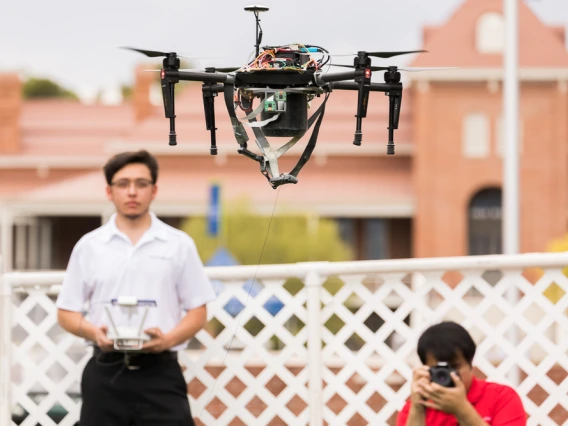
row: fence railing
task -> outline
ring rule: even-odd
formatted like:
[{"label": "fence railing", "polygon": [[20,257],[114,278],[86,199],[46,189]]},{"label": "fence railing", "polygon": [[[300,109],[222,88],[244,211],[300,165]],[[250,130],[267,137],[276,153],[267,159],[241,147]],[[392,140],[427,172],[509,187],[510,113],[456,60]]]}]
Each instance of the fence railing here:
[{"label": "fence railing", "polygon": [[[457,321],[469,330],[478,345],[474,362],[478,376],[514,386],[521,396],[531,425],[554,425],[568,422],[568,361],[566,355],[568,343],[568,280],[562,269],[568,264],[568,254],[527,254],[514,256],[491,256],[332,263],[323,262],[288,265],[221,267],[206,269],[220,295],[208,306],[208,326],[197,334],[179,358],[185,369],[192,412],[204,425],[341,425],[393,425],[397,413],[409,396],[411,371],[417,365],[416,342],[422,329],[445,318]],[[57,323],[54,301],[65,272],[13,272],[2,275],[0,326],[0,425],[76,425],[80,408],[79,379],[91,352],[83,342],[63,331]]]}]

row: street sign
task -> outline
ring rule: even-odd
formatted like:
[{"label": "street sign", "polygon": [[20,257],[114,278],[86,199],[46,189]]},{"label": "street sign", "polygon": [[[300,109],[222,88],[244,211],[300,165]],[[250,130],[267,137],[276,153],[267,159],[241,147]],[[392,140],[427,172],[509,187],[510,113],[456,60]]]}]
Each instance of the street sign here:
[{"label": "street sign", "polygon": [[220,217],[221,213],[220,202],[220,187],[217,183],[210,186],[209,203],[207,217],[207,231],[209,235],[213,237],[217,237],[219,232],[220,224]]}]

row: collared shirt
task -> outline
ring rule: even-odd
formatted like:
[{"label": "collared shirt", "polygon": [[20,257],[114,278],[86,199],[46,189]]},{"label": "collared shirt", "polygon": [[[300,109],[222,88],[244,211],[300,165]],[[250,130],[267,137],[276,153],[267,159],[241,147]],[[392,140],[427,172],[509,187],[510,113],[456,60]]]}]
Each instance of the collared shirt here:
[{"label": "collared shirt", "polygon": [[[472,383],[466,397],[486,423],[491,426],[525,426],[527,421],[527,416],[519,396],[512,388],[506,385],[485,381],[473,377]],[[452,415],[437,410],[426,408],[426,417],[425,426],[458,426],[456,418]],[[398,415],[396,425],[399,426],[405,426],[407,421],[410,408],[410,401],[408,401]]]},{"label": "collared shirt", "polygon": [[[56,304],[59,309],[81,312],[87,309],[88,320],[97,326],[106,325],[112,330],[106,309],[111,310],[112,321],[116,324],[126,325],[137,320],[127,316],[127,310],[110,306],[111,300],[126,297],[155,301],[157,305],[148,309],[143,328],[159,327],[165,334],[179,323],[186,311],[205,305],[217,297],[207,276],[193,240],[187,234],[164,223],[151,212],[151,225],[135,245],[116,227],[116,214],[104,225],[82,237],[73,249],[62,286]],[[179,345],[171,350],[181,350],[185,345]]]}]

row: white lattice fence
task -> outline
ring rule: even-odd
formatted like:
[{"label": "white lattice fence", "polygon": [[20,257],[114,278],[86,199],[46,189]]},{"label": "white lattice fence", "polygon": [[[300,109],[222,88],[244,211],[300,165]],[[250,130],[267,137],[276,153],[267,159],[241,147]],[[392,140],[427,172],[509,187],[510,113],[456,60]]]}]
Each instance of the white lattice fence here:
[{"label": "white lattice fence", "polygon": [[[568,281],[562,270],[568,263],[568,254],[527,255],[337,263],[325,263],[247,267],[210,268],[207,273],[223,288],[217,300],[209,306],[209,323],[182,355],[193,413],[205,425],[322,425],[393,424],[397,412],[408,396],[412,368],[419,363],[415,354],[417,336],[425,327],[446,318],[461,322],[472,334],[479,346],[474,362],[480,375],[496,381],[515,384],[523,399],[531,425],[554,425],[568,422],[568,363],[566,359],[568,320]],[[73,425],[77,421],[80,403],[78,380],[90,352],[76,339],[58,329],[53,301],[63,273],[6,273],[2,306],[1,386],[0,415],[7,411],[6,393],[9,389],[14,414],[28,413],[21,425],[52,425],[68,412],[59,425]],[[7,365],[11,365],[11,380],[7,375]]]}]

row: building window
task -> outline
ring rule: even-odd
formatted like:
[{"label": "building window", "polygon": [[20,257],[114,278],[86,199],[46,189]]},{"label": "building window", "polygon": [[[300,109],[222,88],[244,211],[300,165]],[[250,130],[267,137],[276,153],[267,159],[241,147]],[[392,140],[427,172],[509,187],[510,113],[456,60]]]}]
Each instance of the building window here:
[{"label": "building window", "polygon": [[[505,141],[504,124],[504,120],[501,115],[497,120],[495,132],[496,132],[495,137],[496,142],[495,151],[498,156],[502,156],[504,151]],[[522,120],[520,120],[518,126],[518,145],[519,153],[523,153],[524,137],[524,124]]]},{"label": "building window", "polygon": [[478,19],[476,29],[476,48],[480,53],[489,54],[500,54],[504,52],[505,34],[505,25],[503,16],[500,14],[495,12],[491,12],[483,15]]},{"label": "building window", "polygon": [[367,260],[386,259],[390,258],[389,247],[389,220],[382,218],[338,218],[337,221],[339,227],[341,238],[352,247],[356,260]]},{"label": "building window", "polygon": [[462,141],[463,155],[467,158],[483,158],[489,156],[490,144],[490,137],[489,120],[487,115],[479,113],[473,113],[467,115],[464,119],[462,127]]},{"label": "building window", "polygon": [[469,205],[468,214],[468,251],[469,255],[478,255],[501,254],[502,250],[502,193],[500,188],[492,188],[480,191],[473,197]]}]

